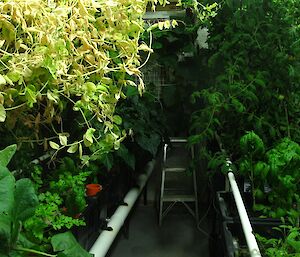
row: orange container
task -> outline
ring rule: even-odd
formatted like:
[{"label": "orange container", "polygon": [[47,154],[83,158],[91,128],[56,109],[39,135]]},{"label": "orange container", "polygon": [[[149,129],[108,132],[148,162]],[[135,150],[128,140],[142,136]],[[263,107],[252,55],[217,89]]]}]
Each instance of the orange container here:
[{"label": "orange container", "polygon": [[94,196],[99,192],[102,190],[102,186],[99,184],[87,184],[86,187],[86,195],[89,196]]}]

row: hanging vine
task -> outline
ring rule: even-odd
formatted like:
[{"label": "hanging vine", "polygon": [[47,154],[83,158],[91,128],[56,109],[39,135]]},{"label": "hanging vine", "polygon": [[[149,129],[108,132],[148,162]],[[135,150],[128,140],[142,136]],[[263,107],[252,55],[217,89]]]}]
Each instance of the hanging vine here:
[{"label": "hanging vine", "polygon": [[[84,148],[97,144],[102,141],[106,142],[106,150],[113,147],[117,148],[120,143],[127,133],[118,129],[118,125],[122,122],[122,118],[114,115],[115,106],[120,98],[124,98],[123,88],[129,86],[137,86],[141,94],[144,89],[144,85],[139,68],[141,64],[140,51],[151,51],[147,44],[139,41],[139,36],[144,29],[142,17],[146,9],[147,1],[142,0],[108,1],[76,0],[60,1],[17,0],[0,2],[0,9],[0,120],[2,129],[13,129],[21,124],[29,128],[35,128],[32,137],[18,137],[17,141],[43,142],[47,149],[48,144],[57,151],[66,148],[71,153],[78,152],[81,158],[84,154]],[[65,118],[64,113],[70,109],[79,114],[84,124],[74,124],[82,128],[81,134],[70,137],[71,132],[64,129]],[[102,123],[102,131],[96,130],[94,123]],[[43,135],[41,127],[47,127],[47,136]]]}]

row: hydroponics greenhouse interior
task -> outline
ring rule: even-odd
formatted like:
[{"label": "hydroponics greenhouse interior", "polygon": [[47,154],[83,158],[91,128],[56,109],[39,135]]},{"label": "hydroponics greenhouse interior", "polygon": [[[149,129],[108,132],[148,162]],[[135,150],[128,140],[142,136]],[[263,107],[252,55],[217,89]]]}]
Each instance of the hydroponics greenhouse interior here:
[{"label": "hydroponics greenhouse interior", "polygon": [[235,257],[239,256],[300,257],[300,34],[300,1],[296,0],[106,0],[2,0],[0,6],[0,257],[46,256],[51,257]]}]

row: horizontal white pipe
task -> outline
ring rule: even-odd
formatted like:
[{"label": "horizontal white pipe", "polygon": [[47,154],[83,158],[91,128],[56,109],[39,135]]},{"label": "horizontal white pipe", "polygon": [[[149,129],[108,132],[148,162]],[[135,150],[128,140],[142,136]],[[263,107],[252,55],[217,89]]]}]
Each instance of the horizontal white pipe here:
[{"label": "horizontal white pipe", "polygon": [[39,157],[38,158],[31,161],[32,164],[39,164],[40,162],[45,160],[52,156],[54,153],[54,151],[51,151]]},{"label": "horizontal white pipe", "polygon": [[233,173],[229,171],[228,175],[229,181],[231,186],[235,201],[237,207],[241,222],[244,233],[248,247],[249,251],[251,257],[261,257],[261,254],[255,237],[246,211],[240,192],[238,187]]},{"label": "horizontal white pipe", "polygon": [[89,252],[96,257],[105,257],[110,247],[118,233],[122,227],[129,213],[144,187],[150,176],[153,170],[155,164],[155,160],[151,160],[147,165],[145,173],[140,175],[137,182],[138,188],[134,188],[129,191],[125,196],[124,201],[127,205],[119,206],[108,222],[107,226],[112,228],[112,231],[103,230],[101,233],[91,248]]},{"label": "horizontal white pipe", "polygon": [[170,142],[179,143],[187,143],[188,142],[187,138],[182,138],[170,137]]}]

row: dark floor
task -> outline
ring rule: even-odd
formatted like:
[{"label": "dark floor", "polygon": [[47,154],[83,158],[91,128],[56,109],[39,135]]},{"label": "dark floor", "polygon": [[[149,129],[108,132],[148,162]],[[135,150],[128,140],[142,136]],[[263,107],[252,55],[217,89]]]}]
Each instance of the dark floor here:
[{"label": "dark floor", "polygon": [[146,206],[139,204],[135,210],[130,220],[129,233],[129,239],[127,239],[122,235],[118,238],[109,256],[110,257],[197,257],[209,257],[208,239],[209,223],[206,218],[203,218],[198,230],[194,218],[186,211],[182,208],[178,207],[173,209],[164,219],[161,227],[158,226],[157,219],[157,214],[155,209],[151,203]]}]

